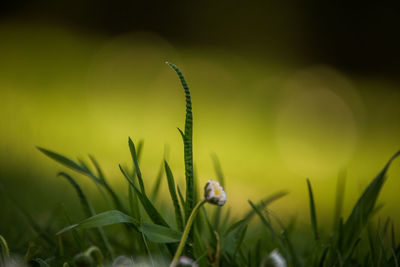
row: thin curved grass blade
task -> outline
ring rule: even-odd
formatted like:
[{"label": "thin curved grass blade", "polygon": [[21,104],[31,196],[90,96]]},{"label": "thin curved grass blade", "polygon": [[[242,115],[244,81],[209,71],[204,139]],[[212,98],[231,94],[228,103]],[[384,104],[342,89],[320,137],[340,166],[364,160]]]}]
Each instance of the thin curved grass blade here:
[{"label": "thin curved grass blade", "polygon": [[58,235],[62,234],[73,229],[84,229],[91,228],[100,227],[122,223],[130,224],[133,225],[143,233],[150,241],[158,243],[172,243],[180,241],[181,233],[175,230],[162,226],[147,222],[141,223],[135,219],[130,216],[123,213],[117,210],[111,210],[95,215],[84,220],[79,223],[71,225],[60,230],[57,234]]},{"label": "thin curved grass blade", "polygon": [[310,213],[311,223],[311,227],[314,234],[314,236],[315,240],[319,240],[320,237],[319,237],[317,220],[316,211],[313,193],[310,181],[311,180],[307,179],[307,185],[309,196]]},{"label": "thin curved grass blade", "polygon": [[156,200],[159,195],[159,191],[161,186],[164,170],[164,163],[161,163],[158,171],[157,174],[154,185],[153,186],[150,196],[152,200]]},{"label": "thin curved grass blade", "polygon": [[144,222],[143,224],[142,222],[140,229],[146,236],[150,241],[157,243],[175,243],[180,241],[182,233],[178,231],[174,230],[170,228],[158,225],[152,223]]},{"label": "thin curved grass blade", "polygon": [[124,170],[120,164],[119,166],[121,171],[124,176],[130,184],[134,190],[140,201],[146,212],[154,223],[160,225],[167,227],[169,227],[169,226],[162,216],[147,197],[147,196],[141,193],[140,191],[133,182],[132,180],[127,174]]},{"label": "thin curved grass blade", "polygon": [[244,238],[246,234],[248,226],[249,225],[244,225],[244,226],[240,228],[240,232],[239,230],[236,235],[237,241],[235,245],[235,249],[233,254],[233,258],[235,258],[240,249],[242,244],[243,244]]},{"label": "thin curved grass blade", "polygon": [[64,156],[49,150],[37,147],[40,151],[49,157],[65,166],[70,168],[85,175],[91,179],[96,185],[100,185],[104,187],[107,192],[108,192],[114,203],[115,208],[125,212],[127,210],[122,203],[117,195],[109,185],[104,178],[100,178],[90,171],[88,167],[84,162],[80,160],[81,165]]},{"label": "thin curved grass blade", "polygon": [[28,225],[30,226],[33,231],[41,237],[42,237],[49,247],[54,247],[56,244],[54,240],[52,235],[51,235],[40,225],[37,222],[24,207],[20,205],[16,199],[15,199],[10,195],[8,193],[0,184],[0,192],[3,192],[6,197],[10,200],[15,208],[21,215],[25,220]]},{"label": "thin curved grass blade", "polygon": [[168,161],[164,161],[164,165],[166,173],[170,195],[174,206],[176,223],[179,230],[183,231],[184,224],[182,215],[181,210],[175,188],[175,184],[173,175],[171,170],[167,162]]},{"label": "thin curved grass blade", "polygon": [[74,170],[82,173],[87,174],[89,173],[87,168],[81,166],[72,160],[62,155],[52,151],[39,147],[36,148],[39,150],[47,156],[56,161],[67,167],[68,167]]},{"label": "thin curved grass blade", "polygon": [[58,176],[64,177],[74,188],[79,198],[81,205],[82,208],[84,212],[85,216],[89,217],[94,215],[94,211],[88,200],[82,190],[78,184],[71,176],[66,173],[62,172],[61,172],[57,174],[59,175]]},{"label": "thin curved grass blade", "polygon": [[194,185],[193,166],[193,146],[192,142],[193,130],[193,121],[192,106],[190,92],[189,88],[182,73],[177,66],[169,62],[166,62],[177,74],[180,80],[182,86],[184,90],[186,99],[186,107],[185,130],[184,134],[181,130],[180,131],[184,141],[184,157],[185,165],[186,187],[186,197],[185,201],[186,205],[185,210],[185,215],[187,221],[194,207],[195,203],[194,199],[195,191]]},{"label": "thin curved grass blade", "polygon": [[[265,209],[268,205],[277,200],[287,195],[289,193],[286,191],[281,191],[271,195],[260,201],[256,204],[253,203],[257,209],[261,210]],[[248,221],[256,214],[256,209],[252,208],[245,216],[244,218],[247,222]]]},{"label": "thin curved grass blade", "polygon": [[135,147],[134,143],[130,137],[129,136],[128,142],[134,166],[136,174],[137,177],[139,182],[140,188],[142,193],[145,194],[145,190],[144,183],[143,181],[141,172],[139,167],[138,158]]},{"label": "thin curved grass blade", "polygon": [[280,246],[282,250],[284,250],[284,246],[283,242],[273,228],[270,221],[268,220],[262,212],[260,208],[255,205],[252,201],[248,200],[249,203],[254,210],[255,212],[255,214],[257,214],[268,231],[273,240]]},{"label": "thin curved grass blade", "polygon": [[96,170],[97,174],[100,179],[105,180],[104,172],[102,170],[98,162],[94,156],[92,155],[88,155],[88,156]]},{"label": "thin curved grass blade", "polygon": [[2,261],[5,261],[5,258],[10,256],[9,248],[5,238],[1,235],[0,236],[0,246],[1,250],[0,251],[0,263],[2,263]]},{"label": "thin curved grass blade", "polygon": [[[81,205],[86,216],[89,217],[96,215],[96,214],[90,203],[86,197],[82,190],[78,184],[72,177],[67,174],[61,171],[58,175],[67,179],[74,188],[77,193],[81,203]],[[114,253],[113,249],[109,242],[108,238],[105,233],[103,229],[100,227],[98,227],[97,232],[100,239],[103,243],[105,248],[108,252],[111,257],[113,257]]]},{"label": "thin curved grass blade", "polygon": [[336,190],[335,205],[333,219],[333,230],[335,230],[338,228],[340,217],[342,216],[342,212],[344,200],[344,196],[346,183],[346,172],[347,171],[343,170],[339,173],[337,180]]},{"label": "thin curved grass blade", "polygon": [[68,226],[56,233],[57,235],[62,234],[73,229],[83,229],[90,228],[99,227],[116,224],[121,223],[126,223],[134,225],[139,228],[140,224],[137,220],[117,210],[110,210],[112,211],[107,211],[90,217],[84,220],[79,223]]},{"label": "thin curved grass blade", "polygon": [[386,173],[392,162],[400,155],[400,151],[399,151],[393,155],[379,174],[372,180],[356,203],[350,215],[346,221],[343,227],[343,251],[345,252],[352,247],[353,243],[357,240],[361,232],[367,224],[368,220],[373,212],[374,212],[375,204],[386,178]]}]

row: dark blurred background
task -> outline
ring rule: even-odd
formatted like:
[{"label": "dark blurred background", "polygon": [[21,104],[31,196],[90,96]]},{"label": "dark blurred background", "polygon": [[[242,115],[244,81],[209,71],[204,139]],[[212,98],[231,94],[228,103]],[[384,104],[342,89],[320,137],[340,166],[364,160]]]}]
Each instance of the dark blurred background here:
[{"label": "dark blurred background", "polygon": [[[300,222],[308,222],[308,203],[305,179],[309,177],[313,185],[318,210],[321,221],[329,221],[333,214],[336,181],[339,173],[347,173],[344,215],[346,215],[362,190],[400,146],[400,18],[400,2],[378,1],[279,1],[101,1],[17,1],[0,2],[0,182],[4,190],[0,193],[0,232],[16,246],[29,240],[28,227],[6,194],[10,195],[40,223],[52,220],[51,212],[64,205],[74,221],[82,219],[78,199],[69,184],[55,174],[65,169],[38,152],[34,146],[38,145],[72,157],[86,158],[88,153],[96,156],[112,184],[122,196],[127,196],[126,187],[117,165],[131,163],[126,137],[145,141],[142,168],[147,186],[152,186],[165,153],[176,176],[182,186],[184,173],[182,143],[176,127],[182,127],[184,120],[184,96],[176,75],[163,63],[167,60],[174,62],[182,69],[192,90],[194,113],[194,141],[195,161],[200,184],[215,176],[209,154],[215,153],[219,156],[227,180],[228,204],[237,215],[248,208],[247,199],[256,200],[286,188],[291,194],[272,207],[284,219],[297,216]],[[381,214],[399,220],[400,163],[395,162],[389,172],[389,178],[379,201],[384,204]],[[84,190],[94,202],[97,212],[107,209],[95,188],[86,178],[75,175]]]},{"label": "dark blurred background", "polygon": [[152,31],[177,44],[196,46],[209,45],[255,54],[261,59],[267,59],[273,56],[275,60],[291,61],[292,57],[307,63],[322,62],[343,70],[366,75],[378,75],[398,80],[400,67],[400,39],[398,34],[400,23],[399,17],[400,5],[398,1],[326,1],[279,2],[259,1],[203,1],[199,2],[179,1],[60,1],[56,2],[40,0],[38,1],[2,1],[0,17],[3,21],[9,19],[28,22],[41,21],[46,23],[66,25],[83,32],[92,32],[109,36],[114,36],[133,31]]}]

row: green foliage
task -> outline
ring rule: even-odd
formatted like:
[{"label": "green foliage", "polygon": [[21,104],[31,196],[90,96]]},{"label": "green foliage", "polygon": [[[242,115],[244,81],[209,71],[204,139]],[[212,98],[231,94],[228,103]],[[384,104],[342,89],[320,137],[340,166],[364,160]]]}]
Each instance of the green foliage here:
[{"label": "green foliage", "polygon": [[[341,172],[338,179],[333,220],[333,230],[330,234],[323,225],[318,225],[316,206],[316,201],[310,181],[307,179],[310,213],[310,231],[301,231],[293,220],[284,223],[269,209],[269,205],[287,195],[287,191],[280,191],[256,202],[249,201],[249,210],[239,217],[233,217],[227,207],[215,207],[211,210],[196,204],[202,201],[200,192],[202,185],[196,185],[193,164],[193,120],[191,99],[189,89],[181,72],[174,64],[168,63],[176,72],[184,89],[186,100],[186,116],[184,132],[178,129],[184,142],[185,187],[181,189],[177,185],[172,171],[166,159],[159,168],[157,176],[151,190],[146,191],[149,180],[144,181],[144,176],[140,168],[140,159],[144,142],[135,143],[129,137],[128,145],[132,160],[132,168],[128,168],[124,165],[118,165],[124,177],[128,196],[126,200],[107,181],[106,176],[96,159],[90,155],[88,163],[83,159],[74,160],[50,150],[38,148],[42,153],[66,167],[91,179],[109,205],[109,210],[96,214],[91,202],[80,186],[78,179],[65,172],[60,172],[59,176],[65,178],[77,193],[84,216],[78,223],[73,223],[66,210],[62,209],[65,218],[59,221],[56,215],[57,229],[47,226],[30,215],[16,200],[9,196],[10,201],[32,229],[35,235],[29,245],[19,250],[25,253],[25,262],[31,266],[107,266],[111,264],[129,266],[140,262],[140,258],[145,259],[143,264],[154,266],[167,266],[176,251],[180,252],[185,244],[184,254],[194,259],[201,266],[267,266],[273,262],[270,255],[272,251],[279,252],[288,266],[326,266],[399,266],[400,254],[400,245],[396,239],[395,222],[387,218],[383,223],[374,219],[380,208],[376,203],[386,177],[387,170],[394,159],[400,155],[400,150],[391,158],[380,173],[371,181],[357,201],[347,219],[343,219],[342,212],[345,189],[345,174]],[[159,207],[156,202],[165,171],[171,201],[172,205]],[[10,250],[4,237],[0,235],[0,265],[8,264],[13,254]],[[221,165],[216,155],[212,155],[216,177],[224,188],[229,180],[224,177]],[[194,206],[199,212],[197,216],[191,216]],[[187,227],[189,217],[193,225]],[[185,243],[183,236],[188,237]]]},{"label": "green foliage", "polygon": [[126,209],[117,195],[114,191],[109,185],[104,176],[96,160],[91,155],[90,157],[95,166],[95,167],[99,174],[94,174],[81,159],[79,164],[64,156],[46,149],[38,147],[39,150],[49,157],[65,166],[70,168],[78,172],[79,172],[88,177],[98,186],[99,190],[103,187],[109,194],[112,199],[114,203],[114,207],[122,211],[126,211]]}]

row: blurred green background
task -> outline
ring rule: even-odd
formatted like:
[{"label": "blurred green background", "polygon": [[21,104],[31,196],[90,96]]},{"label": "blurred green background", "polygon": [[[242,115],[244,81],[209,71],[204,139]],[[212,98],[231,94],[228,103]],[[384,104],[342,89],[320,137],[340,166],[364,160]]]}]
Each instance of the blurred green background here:
[{"label": "blurred green background", "polygon": [[[332,218],[337,177],[342,170],[346,172],[345,216],[369,181],[379,172],[391,155],[400,148],[400,62],[397,7],[386,2],[358,5],[309,1],[303,5],[282,3],[217,1],[194,2],[141,2],[115,1],[74,1],[62,2],[34,1],[14,1],[1,4],[0,21],[0,178],[1,186],[40,222],[48,220],[53,209],[57,210],[62,202],[72,212],[77,209],[74,219],[82,218],[75,193],[67,182],[55,176],[57,172],[64,169],[38,152],[34,146],[48,148],[73,158],[95,155],[113,185],[117,186],[121,195],[127,195],[126,184],[118,168],[118,163],[131,164],[127,138],[145,141],[141,167],[147,185],[152,186],[165,153],[176,177],[184,184],[183,145],[176,127],[183,127],[185,112],[183,91],[175,74],[164,62],[170,60],[181,68],[192,91],[194,118],[194,141],[195,165],[201,185],[215,177],[210,154],[217,153],[226,176],[228,203],[236,215],[248,208],[247,199],[255,201],[279,190],[287,190],[291,193],[271,207],[283,219],[296,216],[302,224],[308,221],[308,198],[305,179],[309,177],[313,185],[320,220],[328,222]],[[380,214],[399,220],[400,163],[396,161],[389,171],[389,177],[379,201],[385,204]],[[2,192],[0,196],[0,232],[8,238],[21,237],[21,242],[27,240],[24,222]],[[85,177],[78,177],[84,189],[96,203],[97,212],[106,209],[94,186]]]}]

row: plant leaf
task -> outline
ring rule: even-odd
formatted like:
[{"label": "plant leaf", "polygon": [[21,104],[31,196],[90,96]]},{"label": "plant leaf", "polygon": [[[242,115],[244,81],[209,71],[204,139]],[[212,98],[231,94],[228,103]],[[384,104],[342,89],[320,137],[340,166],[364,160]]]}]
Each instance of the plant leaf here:
[{"label": "plant leaf", "polygon": [[386,173],[390,165],[394,159],[400,155],[400,151],[399,151],[393,155],[387,163],[381,172],[372,180],[356,203],[350,215],[346,221],[343,227],[343,252],[347,252],[351,248],[353,244],[358,238],[362,230],[367,223],[369,218],[374,210],[375,204],[381,189],[386,178]]},{"label": "plant leaf", "polygon": [[139,228],[139,222],[135,219],[117,210],[111,210],[95,215],[84,220],[79,223],[68,226],[57,232],[57,235],[64,233],[72,229],[84,229],[88,228],[99,227],[116,224],[121,223],[125,223],[132,224]]},{"label": "plant leaf", "polygon": [[99,164],[95,158],[94,156],[90,155],[89,156],[89,157],[97,172],[98,176],[100,179],[105,180],[105,177],[103,172]]},{"label": "plant leaf", "polygon": [[[0,236],[0,243],[1,251],[0,256],[6,255],[4,256],[8,257],[9,255],[9,249],[5,238],[1,235]],[[1,256],[0,258],[1,260]]]},{"label": "plant leaf", "polygon": [[307,179],[307,184],[309,195],[310,214],[312,231],[313,231],[315,240],[318,240],[319,238],[318,228],[316,212],[314,199],[312,189],[311,184],[309,179]]},{"label": "plant leaf", "polygon": [[233,255],[233,257],[234,259],[236,255],[239,250],[241,245],[242,245],[244,238],[245,237],[248,225],[244,225],[244,226],[240,228],[240,229],[235,236],[237,239],[236,245],[235,248]]},{"label": "plant leaf", "polygon": [[189,88],[187,84],[183,75],[176,65],[169,62],[166,62],[177,74],[180,80],[182,86],[184,90],[186,99],[186,111],[185,126],[185,130],[184,134],[180,131],[183,137],[184,141],[184,155],[185,165],[186,187],[186,197],[185,201],[186,205],[185,210],[185,216],[187,221],[193,209],[195,204],[194,197],[195,193],[193,173],[193,146],[192,142],[193,130],[193,121],[192,106],[190,92]]},{"label": "plant leaf", "polygon": [[157,243],[170,243],[179,242],[182,234],[179,232],[170,228],[158,225],[152,223],[144,222],[143,224],[142,222],[140,229],[146,236],[150,241]]},{"label": "plant leaf", "polygon": [[131,154],[131,155],[135,169],[136,174],[138,179],[141,190],[142,193],[145,194],[145,189],[144,184],[138,162],[138,158],[136,152],[135,146],[133,142],[130,137],[129,137],[128,141]]},{"label": "plant leaf", "polygon": [[164,161],[165,168],[168,184],[169,190],[174,207],[175,211],[175,217],[178,229],[183,232],[183,220],[179,203],[175,188],[175,184],[173,175],[171,170],[167,162],[168,161]]},{"label": "plant leaf", "polygon": [[337,180],[336,191],[335,204],[333,220],[333,230],[335,230],[338,228],[340,217],[342,216],[342,212],[344,200],[345,187],[346,181],[346,172],[347,171],[343,170],[339,173]]},{"label": "plant leaf", "polygon": [[94,211],[85,195],[80,187],[76,181],[70,176],[67,173],[61,172],[57,174],[59,175],[58,176],[64,177],[74,188],[80,200],[82,208],[86,217],[89,217],[94,215]]},{"label": "plant leaf", "polygon": [[95,215],[84,220],[79,223],[68,226],[59,231],[56,235],[62,234],[70,230],[75,229],[83,229],[90,228],[99,227],[121,223],[126,223],[131,224],[138,228],[150,241],[160,243],[171,243],[180,241],[181,233],[175,230],[162,226],[151,223],[146,222],[140,223],[135,219],[130,216],[123,213],[117,210],[111,210]]},{"label": "plant leaf", "polygon": [[[80,200],[81,204],[81,205],[86,216],[89,217],[93,216],[96,214],[87,198],[76,181],[70,176],[64,172],[60,172],[58,175],[63,177],[67,179],[69,181],[76,191]],[[111,257],[115,256],[114,255],[114,252],[112,247],[109,242],[108,238],[105,233],[103,229],[99,227],[98,226],[97,233],[104,244],[104,246]]]},{"label": "plant leaf", "polygon": [[[271,203],[275,201],[288,194],[289,193],[285,191],[281,191],[271,195],[260,201],[254,206],[258,209],[262,210],[266,207]],[[243,218],[247,221],[249,221],[256,213],[256,209],[252,209],[246,214],[247,215]]]},{"label": "plant leaf", "polygon": [[152,200],[156,200],[159,194],[159,188],[160,190],[163,175],[164,165],[162,162],[161,164],[157,173],[157,174],[154,185],[153,186],[151,194],[151,198]]},{"label": "plant leaf", "polygon": [[139,199],[143,206],[146,212],[154,223],[160,225],[167,227],[169,227],[169,226],[162,216],[147,197],[147,196],[141,193],[140,191],[133,182],[132,180],[127,174],[124,170],[120,164],[120,169],[124,176],[130,184],[134,190]]},{"label": "plant leaf", "polygon": [[262,222],[266,227],[269,233],[272,238],[281,248],[282,249],[284,249],[284,245],[282,241],[279,237],[279,236],[275,231],[272,226],[270,221],[266,218],[262,212],[259,207],[257,207],[254,203],[249,200],[248,201],[249,203],[254,210],[257,215],[258,215]]},{"label": "plant leaf", "polygon": [[65,166],[75,170],[79,172],[87,174],[89,173],[87,169],[81,166],[75,162],[68,158],[55,152],[39,147],[36,148],[40,150],[40,151],[52,159],[60,163]]}]

